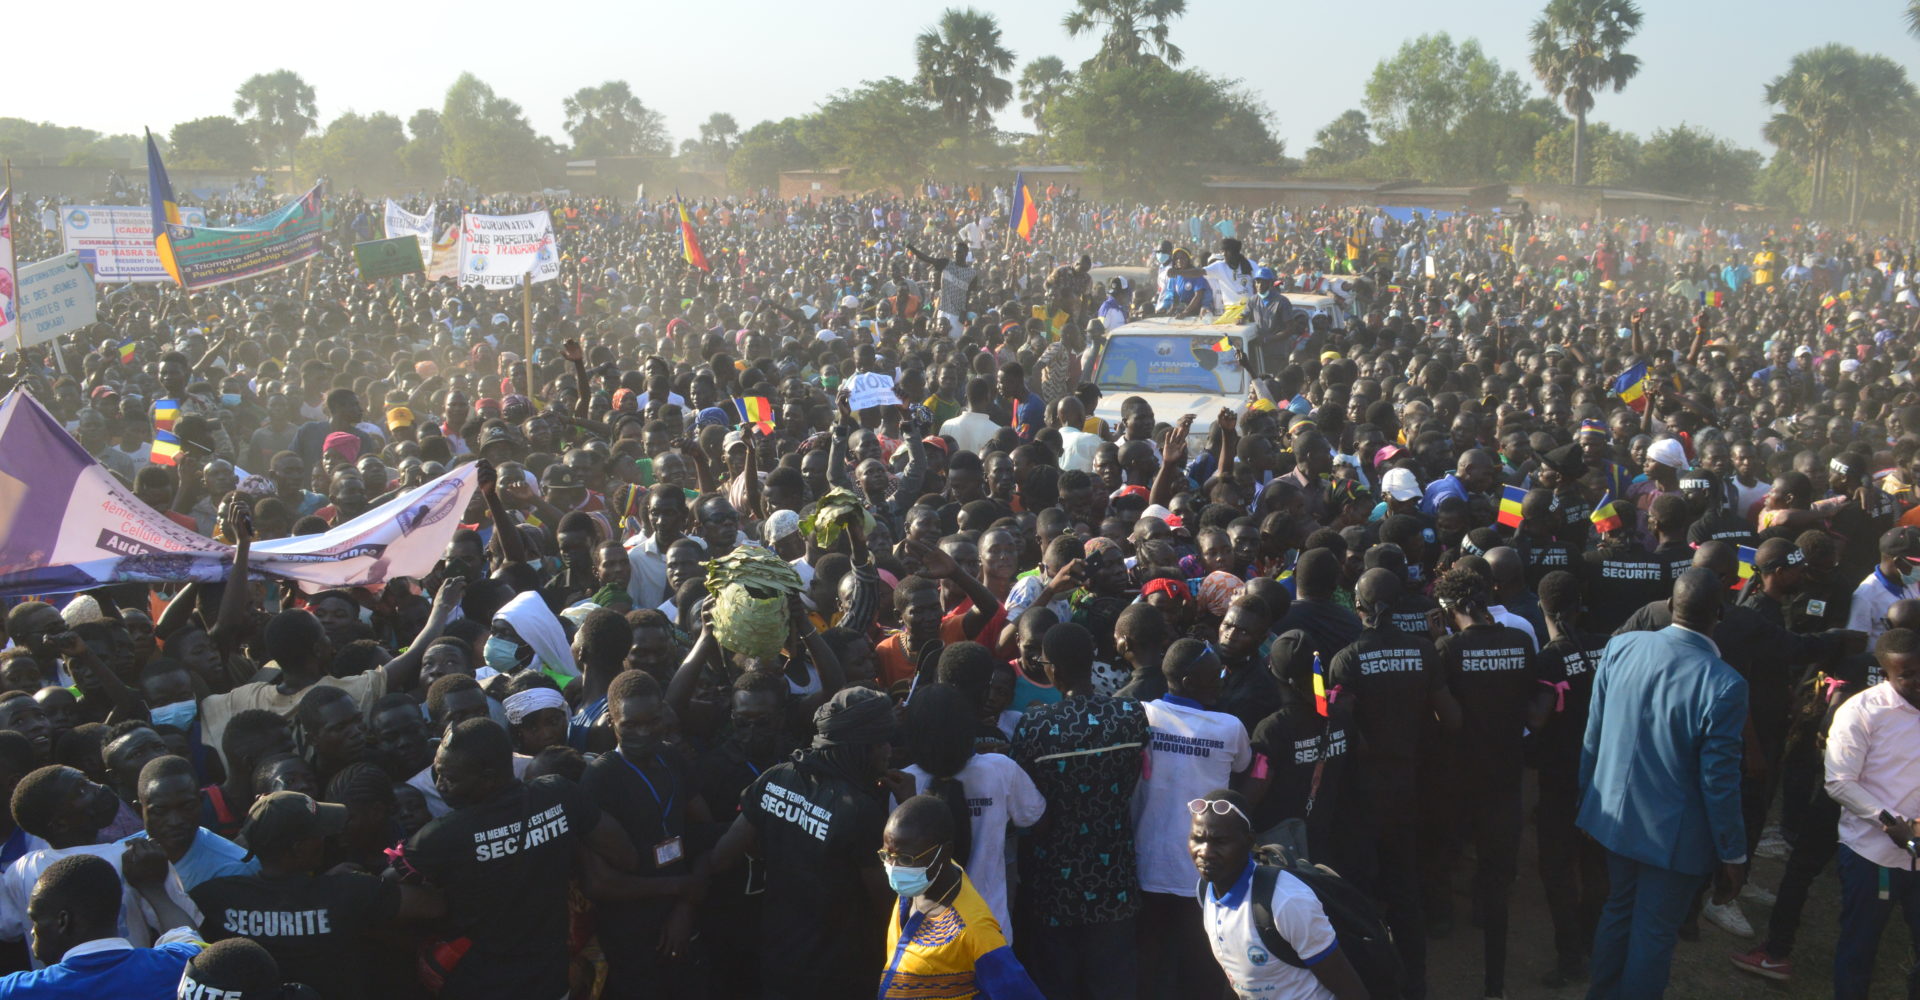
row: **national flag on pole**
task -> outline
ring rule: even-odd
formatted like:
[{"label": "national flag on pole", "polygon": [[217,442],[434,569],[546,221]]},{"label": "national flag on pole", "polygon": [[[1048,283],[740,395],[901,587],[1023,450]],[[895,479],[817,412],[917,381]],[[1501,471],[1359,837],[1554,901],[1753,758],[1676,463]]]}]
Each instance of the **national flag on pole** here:
[{"label": "national flag on pole", "polygon": [[1610,393],[1618,397],[1631,409],[1636,413],[1644,413],[1648,404],[1646,394],[1649,384],[1648,365],[1644,362],[1639,362],[1614,379],[1610,387]]},{"label": "national flag on pole", "polygon": [[132,363],[137,347],[135,341],[128,340],[121,343],[116,347],[119,355],[119,362],[122,364],[128,364]]},{"label": "national flag on pole", "polygon": [[182,224],[180,211],[167,173],[150,130],[146,132],[148,165],[148,182],[152,215],[152,230],[157,254],[162,265],[176,283],[183,283],[171,245],[171,239],[167,226]]},{"label": "national flag on pole", "polygon": [[1596,530],[1603,535],[1615,532],[1623,527],[1623,520],[1614,503],[1610,492],[1606,492],[1589,517]]},{"label": "national flag on pole", "polygon": [[1497,518],[1499,524],[1518,529],[1522,519],[1522,504],[1527,491],[1518,485],[1504,485]]},{"label": "national flag on pole", "polygon": [[1700,295],[1700,304],[1704,307],[1721,307],[1725,305],[1727,300],[1726,293],[1718,291],[1703,291]]},{"label": "national flag on pole", "polygon": [[1230,337],[1223,335],[1218,341],[1208,346],[1210,350],[1217,353],[1222,353],[1235,350],[1235,346]]},{"label": "national flag on pole", "polygon": [[1031,192],[1025,183],[1023,173],[1017,172],[1010,217],[1010,224],[1016,234],[1028,242],[1032,242],[1034,231],[1038,221],[1038,211]]},{"label": "national flag on pole", "polygon": [[770,402],[766,397],[742,397],[736,399],[743,423],[757,428],[769,434],[776,427]]},{"label": "national flag on pole", "polygon": [[1321,657],[1316,651],[1312,665],[1313,689],[1316,713],[1325,718],[1329,715],[1329,699],[1327,693],[1326,678],[1325,671]]},{"label": "national flag on pole", "polygon": [[688,264],[702,270],[712,270],[701,248],[691,220],[683,202],[681,202],[676,192],[675,200],[679,215],[681,236],[683,245],[683,256]]},{"label": "national flag on pole", "polygon": [[1743,589],[1749,579],[1756,574],[1757,548],[1747,546],[1737,546],[1737,553],[1739,581],[1733,588],[1737,590]]}]

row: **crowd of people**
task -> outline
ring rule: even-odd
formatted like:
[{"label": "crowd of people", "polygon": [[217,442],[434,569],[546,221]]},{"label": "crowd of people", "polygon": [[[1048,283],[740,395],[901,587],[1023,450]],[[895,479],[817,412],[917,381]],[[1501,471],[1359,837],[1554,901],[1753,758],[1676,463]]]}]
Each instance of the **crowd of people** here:
[{"label": "crowd of people", "polygon": [[[1729,975],[1832,978],[1837,998],[1866,997],[1878,939],[1896,904],[1920,937],[1920,400],[1909,371],[1920,342],[1913,243],[1802,225],[1351,209],[1107,204],[1047,191],[1033,240],[1009,234],[999,189],[929,186],[908,197],[704,201],[692,214],[710,269],[688,263],[675,206],[574,198],[441,200],[439,211],[550,211],[563,258],[561,279],[509,292],[354,275],[349,243],[379,235],[377,201],[330,198],[328,249],[312,263],[208,292],[132,284],[103,294],[97,327],[4,362],[93,457],[165,518],[235,547],[225,584],[127,585],[9,601],[0,665],[0,949],[0,996],[600,998],[1424,998],[1428,939],[1474,926],[1485,998],[1581,984],[1593,998],[1660,996],[1676,946],[1707,922],[1738,939]],[[329,530],[470,462],[479,484],[440,560],[381,587],[314,591],[246,574],[253,542]],[[1113,328],[1168,314],[1167,356],[1248,368],[1250,391],[1215,413],[1160,414],[1098,362]],[[1831,969],[1792,953],[1810,886],[1837,858],[1843,913]],[[1524,968],[1507,956],[1514,892],[1544,894],[1556,954]],[[155,402],[165,400],[182,453],[155,461]],[[17,225],[22,261],[57,253],[58,233]],[[1787,861],[1771,891],[1746,879],[1756,853]],[[261,212],[266,201],[213,199],[214,224]],[[1222,315],[1253,325],[1244,349],[1221,349]],[[1539,863],[1523,880],[1516,861],[1530,825]],[[1334,293],[1311,318],[1291,299]]]}]

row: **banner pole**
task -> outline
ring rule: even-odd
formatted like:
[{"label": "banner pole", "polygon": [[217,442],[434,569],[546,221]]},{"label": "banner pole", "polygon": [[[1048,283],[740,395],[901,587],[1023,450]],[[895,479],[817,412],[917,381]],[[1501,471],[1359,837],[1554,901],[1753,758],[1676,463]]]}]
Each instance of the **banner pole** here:
[{"label": "banner pole", "polygon": [[522,281],[523,297],[523,323],[525,352],[524,363],[526,367],[527,384],[527,393],[530,399],[534,397],[536,390],[534,360],[534,344],[531,299],[532,272],[530,268]]},{"label": "banner pole", "polygon": [[8,294],[13,313],[17,347],[22,361],[25,357],[24,324],[19,295],[19,274],[17,250],[17,240],[11,233],[19,216],[20,199],[14,187],[11,171],[11,160],[9,156],[4,163],[6,186],[10,201],[8,216],[10,230],[9,241],[9,270],[11,287]]}]

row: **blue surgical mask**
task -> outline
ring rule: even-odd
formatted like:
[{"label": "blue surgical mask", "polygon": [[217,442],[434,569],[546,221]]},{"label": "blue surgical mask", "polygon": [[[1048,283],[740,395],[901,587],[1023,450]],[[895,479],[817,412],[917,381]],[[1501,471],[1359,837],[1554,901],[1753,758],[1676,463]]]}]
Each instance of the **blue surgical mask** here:
[{"label": "blue surgical mask", "polygon": [[158,726],[170,726],[184,731],[190,728],[197,716],[197,702],[189,699],[156,707],[150,710],[151,721]]},{"label": "blue surgical mask", "polygon": [[512,640],[500,637],[490,637],[484,645],[483,659],[487,666],[503,673],[511,672],[518,669],[519,644]]},{"label": "blue surgical mask", "polygon": [[902,898],[912,898],[923,894],[931,884],[930,870],[932,865],[917,867],[898,866],[890,864],[885,866],[890,887]]},{"label": "blue surgical mask", "polygon": [[1158,262],[1163,265],[1169,263],[1171,254],[1163,252],[1156,252],[1155,257]]},{"label": "blue surgical mask", "polygon": [[237,407],[242,401],[242,396],[237,393],[226,393],[221,395],[221,401],[223,406],[229,408]]}]

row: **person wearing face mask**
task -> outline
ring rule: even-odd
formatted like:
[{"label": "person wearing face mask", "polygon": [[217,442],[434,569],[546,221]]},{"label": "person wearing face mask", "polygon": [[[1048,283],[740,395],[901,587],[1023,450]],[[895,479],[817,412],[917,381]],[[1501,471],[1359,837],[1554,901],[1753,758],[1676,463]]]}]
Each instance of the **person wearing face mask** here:
[{"label": "person wearing face mask", "polygon": [[1900,600],[1920,598],[1920,567],[1916,567],[1916,558],[1920,558],[1920,528],[1898,527],[1881,536],[1879,544],[1880,562],[1853,592],[1848,622],[1849,629],[1866,633],[1868,642],[1872,643],[1887,630],[1887,611]]},{"label": "person wearing face mask", "polygon": [[580,673],[566,639],[565,630],[538,591],[524,591],[502,606],[493,619],[491,636],[486,640],[483,650],[484,664],[493,671],[505,674],[528,668],[540,669],[562,686]]},{"label": "person wearing face mask", "polygon": [[887,935],[888,961],[877,993],[882,1000],[925,996],[933,989],[1000,1000],[1038,1000],[1042,995],[1013,953],[990,909],[953,857],[956,822],[946,803],[931,795],[916,795],[903,802],[887,821],[879,854],[897,899],[893,907]]}]

